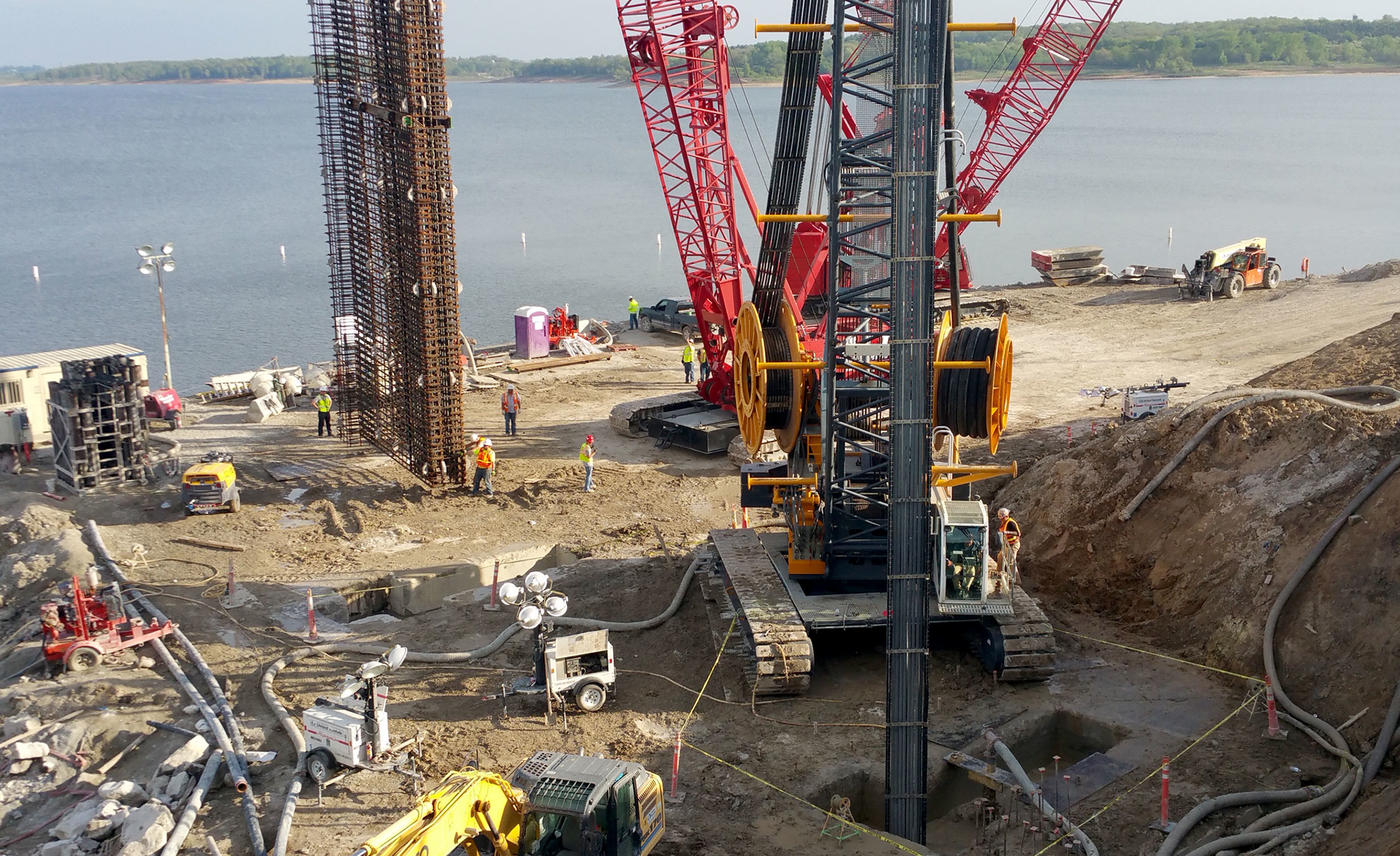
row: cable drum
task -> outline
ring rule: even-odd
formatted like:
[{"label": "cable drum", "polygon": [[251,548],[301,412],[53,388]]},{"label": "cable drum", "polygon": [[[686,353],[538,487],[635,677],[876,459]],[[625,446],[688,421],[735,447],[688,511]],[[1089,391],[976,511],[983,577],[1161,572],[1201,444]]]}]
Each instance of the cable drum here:
[{"label": "cable drum", "polygon": [[[793,400],[793,377],[795,372],[787,369],[768,372],[766,394],[766,408],[765,429],[785,428],[790,417]],[[775,362],[789,361],[793,359],[785,332],[779,329],[766,329],[761,332],[768,360]]]},{"label": "cable drum", "polygon": [[[934,371],[934,422],[950,429],[955,435],[988,440],[990,451],[994,454],[1001,431],[1005,424],[1010,385],[1012,349],[1004,315],[998,327],[959,327],[938,336],[936,359],[940,362],[990,362],[991,372],[984,368],[942,368]],[[945,313],[944,328],[950,321]]]}]

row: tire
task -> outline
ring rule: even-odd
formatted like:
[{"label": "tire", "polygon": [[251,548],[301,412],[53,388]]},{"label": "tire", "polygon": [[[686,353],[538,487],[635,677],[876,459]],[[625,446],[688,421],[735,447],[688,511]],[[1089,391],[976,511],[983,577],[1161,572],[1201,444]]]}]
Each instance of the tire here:
[{"label": "tire", "polygon": [[241,497],[238,491],[236,489],[228,505],[230,513],[237,513],[241,508]]},{"label": "tire", "polygon": [[985,671],[994,675],[999,675],[1004,668],[1005,660],[1004,641],[1000,628],[993,623],[987,623],[978,627],[974,639],[974,653]]},{"label": "tire", "polygon": [[680,334],[683,340],[687,342],[691,341],[692,329],[687,325],[683,325],[680,329]]},{"label": "tire", "polygon": [[590,682],[578,686],[574,691],[575,701],[579,708],[585,712],[595,712],[602,708],[607,698],[607,691],[600,683]]},{"label": "tire", "polygon": [[318,748],[308,753],[306,761],[306,770],[310,778],[318,784],[322,784],[333,777],[339,765],[325,748]]},{"label": "tire", "polygon": [[650,316],[642,315],[639,319],[639,325],[642,331],[649,333],[654,332],[655,328],[654,324]]},{"label": "tire", "polygon": [[1236,273],[1231,275],[1225,284],[1223,291],[1223,296],[1228,299],[1238,298],[1242,295],[1244,288],[1244,279],[1240,274]]},{"label": "tire", "polygon": [[64,660],[65,666],[68,671],[77,672],[89,670],[100,664],[102,657],[101,653],[96,647],[89,645],[81,645],[71,648],[66,654]]},{"label": "tire", "polygon": [[172,430],[178,429],[182,427],[182,418],[181,413],[177,412],[170,418],[169,423]]},{"label": "tire", "polygon": [[1275,264],[1270,264],[1265,271],[1263,279],[1263,284],[1266,288],[1271,290],[1277,288],[1281,279],[1281,269],[1279,265]]}]

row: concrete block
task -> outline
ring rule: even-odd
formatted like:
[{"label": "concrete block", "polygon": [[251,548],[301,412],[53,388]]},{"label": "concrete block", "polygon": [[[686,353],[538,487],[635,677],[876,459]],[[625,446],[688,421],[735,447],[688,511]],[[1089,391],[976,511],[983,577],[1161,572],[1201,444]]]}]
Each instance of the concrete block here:
[{"label": "concrete block", "polygon": [[48,755],[50,751],[48,744],[41,742],[29,742],[21,741],[10,745],[6,750],[9,757],[14,760],[28,760],[42,758]]},{"label": "concrete block", "polygon": [[161,770],[172,770],[200,760],[209,752],[209,743],[207,739],[199,734],[188,739],[183,745],[164,760],[161,765]]},{"label": "concrete block", "polygon": [[127,780],[110,780],[99,785],[97,792],[98,796],[104,799],[116,800],[127,805],[138,805],[146,802],[148,798],[146,791],[136,782]]},{"label": "concrete block", "polygon": [[50,837],[56,839],[73,839],[85,830],[89,822],[97,816],[102,805],[107,801],[96,798],[91,798],[77,804],[65,815],[49,829]]},{"label": "concrete block", "polygon": [[78,856],[83,852],[78,848],[76,839],[65,839],[65,840],[47,842],[38,849],[38,856]]},{"label": "concrete block", "polygon": [[191,778],[190,773],[182,771],[177,773],[172,776],[166,788],[166,794],[174,801],[178,802],[183,795],[190,782]]},{"label": "concrete block", "polygon": [[145,853],[155,853],[162,848],[175,824],[174,816],[167,807],[158,803],[152,802],[130,811],[121,829],[122,852],[132,844],[139,844],[145,848]]}]

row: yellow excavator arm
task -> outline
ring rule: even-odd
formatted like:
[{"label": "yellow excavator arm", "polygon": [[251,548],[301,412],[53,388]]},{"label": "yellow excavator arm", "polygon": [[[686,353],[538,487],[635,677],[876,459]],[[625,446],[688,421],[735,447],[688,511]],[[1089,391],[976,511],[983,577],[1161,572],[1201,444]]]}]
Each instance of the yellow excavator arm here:
[{"label": "yellow excavator arm", "polygon": [[498,774],[472,770],[450,772],[435,790],[423,796],[414,808],[387,828],[367,841],[355,852],[355,856],[445,856],[459,846],[468,856],[517,856],[524,795]]}]

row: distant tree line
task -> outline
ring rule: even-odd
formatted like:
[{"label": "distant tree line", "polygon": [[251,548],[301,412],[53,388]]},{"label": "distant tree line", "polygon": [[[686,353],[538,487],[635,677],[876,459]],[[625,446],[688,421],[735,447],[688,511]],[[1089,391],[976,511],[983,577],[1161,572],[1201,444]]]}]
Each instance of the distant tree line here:
[{"label": "distant tree line", "polygon": [[[1110,26],[1085,69],[1087,74],[1187,75],[1228,70],[1323,70],[1336,67],[1400,68],[1400,21],[1388,14],[1377,21],[1273,18],[1256,18],[1214,22],[1160,23],[1117,22]],[[156,82],[295,79],[313,77],[314,69],[310,56],[244,57],[240,58],[83,64],[52,68],[0,66],[0,80],[46,83],[83,82]],[[450,58],[445,63],[448,79],[533,81],[557,79],[626,81],[631,73],[624,55],[520,61],[497,56]],[[970,34],[958,38],[954,54],[958,73],[998,73],[1019,61],[1021,40],[1032,32],[1024,27],[1014,39],[998,33]],[[768,82],[782,79],[786,45],[780,40],[729,47],[730,74],[737,80]],[[848,52],[858,40],[847,36]]]}]

